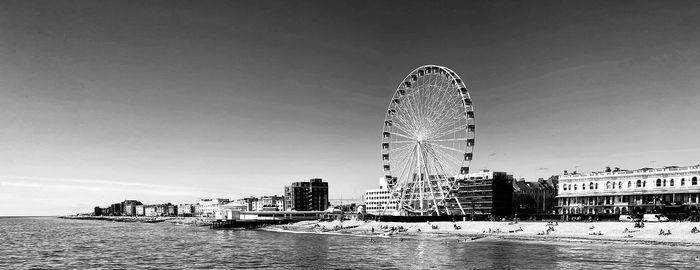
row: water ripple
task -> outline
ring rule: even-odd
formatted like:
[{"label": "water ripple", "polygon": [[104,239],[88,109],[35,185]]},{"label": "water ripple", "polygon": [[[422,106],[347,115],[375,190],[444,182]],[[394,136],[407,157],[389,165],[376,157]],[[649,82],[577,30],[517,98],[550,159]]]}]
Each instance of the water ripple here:
[{"label": "water ripple", "polygon": [[67,220],[53,218],[0,218],[0,269],[92,269],[96,268],[109,269],[253,269],[257,268],[296,269],[421,269],[467,268],[472,269],[509,269],[532,268],[563,269],[602,268],[608,269],[631,268],[697,268],[700,264],[692,259],[700,254],[700,248],[583,243],[552,243],[505,240],[489,240],[461,243],[455,238],[420,237],[403,239],[397,238],[388,239],[330,235],[280,233],[256,230],[233,230],[219,231],[166,224],[117,223],[99,221]]}]

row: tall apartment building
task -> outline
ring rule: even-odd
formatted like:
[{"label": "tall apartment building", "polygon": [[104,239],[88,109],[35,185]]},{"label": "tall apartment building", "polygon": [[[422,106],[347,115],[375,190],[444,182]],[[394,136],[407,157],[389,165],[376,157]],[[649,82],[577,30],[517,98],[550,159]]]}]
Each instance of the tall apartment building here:
[{"label": "tall apartment building", "polygon": [[[463,175],[463,179],[458,180],[458,184],[457,197],[461,206],[465,214],[474,216],[475,219],[482,219],[506,217],[512,215],[513,177],[505,172],[495,172],[487,170],[483,170],[479,172]],[[452,210],[458,213],[457,209]]]},{"label": "tall apartment building", "polygon": [[308,211],[321,211],[325,210],[329,207],[328,188],[328,183],[319,178],[314,178],[307,182],[295,182],[290,185],[285,187],[285,210]]}]

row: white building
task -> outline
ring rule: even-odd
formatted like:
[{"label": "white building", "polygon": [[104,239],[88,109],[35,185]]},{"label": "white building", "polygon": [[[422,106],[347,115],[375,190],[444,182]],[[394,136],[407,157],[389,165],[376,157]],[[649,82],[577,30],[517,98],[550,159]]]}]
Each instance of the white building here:
[{"label": "white building", "polygon": [[284,204],[284,197],[280,196],[272,195],[274,196],[263,196],[257,201],[253,211],[279,211],[283,210]]},{"label": "white building", "polygon": [[156,206],[154,205],[147,205],[145,206],[144,207],[144,215],[146,216],[153,217],[158,215],[156,210]]},{"label": "white building", "polygon": [[145,216],[145,206],[143,205],[136,205],[135,208],[135,215],[138,216]]},{"label": "white building", "polygon": [[195,216],[214,216],[214,213],[220,210],[222,205],[229,203],[230,199],[214,198],[212,199],[201,199],[199,203],[195,207]]},{"label": "white building", "polygon": [[366,213],[376,215],[398,215],[399,211],[397,211],[397,202],[393,200],[390,192],[387,187],[387,183],[384,177],[379,178],[379,189],[374,189],[366,190],[365,197],[365,209]]},{"label": "white building", "polygon": [[602,172],[592,172],[588,174],[565,174],[559,176],[558,195],[558,210],[560,214],[569,215],[585,215],[643,213],[672,213],[681,216],[695,213],[699,210],[700,186],[698,182],[700,175],[700,165],[682,167],[672,166],[661,168],[646,168],[635,170],[623,170],[615,169]]}]

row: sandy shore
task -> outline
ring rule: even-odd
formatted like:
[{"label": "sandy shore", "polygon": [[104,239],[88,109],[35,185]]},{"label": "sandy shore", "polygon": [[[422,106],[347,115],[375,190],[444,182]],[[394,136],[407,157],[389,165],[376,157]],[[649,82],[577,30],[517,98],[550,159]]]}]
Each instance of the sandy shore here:
[{"label": "sandy shore", "polygon": [[[338,221],[326,222],[308,221],[285,225],[271,226],[266,229],[278,231],[342,234],[391,237],[409,237],[432,236],[463,237],[467,240],[474,240],[484,238],[531,240],[538,241],[584,241],[607,242],[622,242],[657,245],[695,246],[700,245],[700,233],[694,234],[690,230],[695,227],[700,227],[700,223],[692,222],[672,222],[656,223],[646,222],[644,228],[634,228],[634,222],[559,222],[554,225],[548,225],[549,222],[489,222],[483,221],[414,223],[363,221],[351,221]],[[659,235],[661,229],[667,233],[670,229],[671,234]],[[399,227],[403,227],[406,231],[398,232]],[[398,228],[391,232],[391,227]],[[550,226],[553,230],[546,232]]]}]

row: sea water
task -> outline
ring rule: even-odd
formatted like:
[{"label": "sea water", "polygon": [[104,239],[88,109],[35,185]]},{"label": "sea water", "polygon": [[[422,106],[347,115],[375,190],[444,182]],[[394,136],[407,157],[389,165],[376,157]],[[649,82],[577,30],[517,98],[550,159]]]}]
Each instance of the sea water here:
[{"label": "sea water", "polygon": [[574,242],[553,242],[502,240],[486,238],[470,242],[455,236],[447,237],[426,236],[381,238],[305,233],[290,233],[259,230],[211,230],[206,227],[178,226],[167,223],[154,224],[62,219],[50,217],[16,218],[0,218],[0,269],[95,269],[243,269],[247,268],[286,269],[292,268],[309,269],[547,269],[699,268],[700,262],[694,259],[700,255],[700,248],[664,246],[616,244],[602,244],[588,241]]}]

